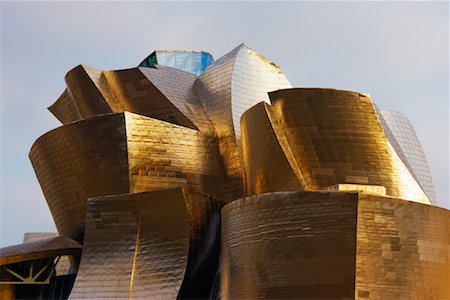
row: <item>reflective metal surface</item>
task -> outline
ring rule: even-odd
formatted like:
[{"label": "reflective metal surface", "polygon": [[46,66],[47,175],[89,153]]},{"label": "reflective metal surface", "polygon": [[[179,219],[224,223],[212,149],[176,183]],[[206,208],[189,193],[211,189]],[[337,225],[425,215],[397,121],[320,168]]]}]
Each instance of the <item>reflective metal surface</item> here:
[{"label": "reflective metal surface", "polygon": [[194,129],[199,129],[206,132],[213,130],[205,114],[204,110],[193,89],[194,82],[197,77],[191,74],[172,68],[161,66],[154,68],[139,68],[115,71],[102,71],[86,65],[80,65],[66,74],[67,89],[62,95],[49,109],[64,125],[71,122],[109,113],[129,111]]},{"label": "reflective metal surface", "polygon": [[[398,143],[393,143],[394,149],[398,152],[402,152],[408,164],[410,172],[414,174],[422,188],[432,203],[436,205],[436,196],[432,179],[428,163],[420,142],[412,125],[404,115],[398,112],[390,111],[381,111],[382,118],[380,119],[384,128],[388,127],[390,131],[386,131],[390,140],[394,140]],[[399,145],[396,148],[394,145]]]},{"label": "reflective metal surface", "polygon": [[365,194],[360,194],[358,204],[358,215],[356,261],[356,281],[355,294],[357,299],[450,299],[450,211],[444,208],[391,198]]},{"label": "reflective metal surface", "polygon": [[[82,64],[67,73],[67,88],[49,109],[64,125],[41,136],[33,145],[29,155],[60,235],[53,238],[42,234],[26,235],[26,244],[0,249],[0,264],[7,264],[9,270],[1,269],[3,279],[20,278],[13,283],[24,288],[14,288],[9,281],[0,281],[0,296],[8,299],[15,295],[38,298],[44,295],[68,295],[75,276],[54,277],[54,259],[64,254],[77,256],[83,246],[81,262],[76,257],[71,262],[76,278],[70,299],[276,299],[449,299],[450,216],[448,210],[428,205],[434,196],[425,158],[411,126],[402,117],[379,113],[368,95],[355,92],[327,89],[293,89],[278,65],[242,44],[207,67],[203,63],[203,52],[157,51],[144,61],[144,67],[105,72]],[[41,287],[27,289],[27,281]]]},{"label": "reflective metal surface", "polygon": [[279,192],[258,195],[238,200],[226,205],[222,210],[221,299],[435,299],[446,299],[450,297],[449,275],[450,212],[445,209],[404,200],[356,192]]},{"label": "reflective metal surface", "polygon": [[223,203],[209,196],[184,188],[142,193],[92,198],[88,202],[85,241],[80,267],[70,299],[116,298],[153,299],[165,299],[186,298],[204,299],[208,297],[218,263],[219,251],[219,213]]},{"label": "reflective metal surface", "polygon": [[[387,195],[424,203],[430,203],[426,195],[397,154],[390,143],[381,125],[370,97],[362,93],[328,89],[303,89],[297,88],[277,91],[269,93],[272,102],[274,115],[278,118],[281,130],[274,129],[284,142],[280,144],[283,148],[287,158],[298,176],[300,180],[304,180],[306,190],[318,190],[331,185],[342,183],[377,185],[386,187]],[[249,152],[254,152],[257,148],[252,148]]]},{"label": "reflective metal surface", "polygon": [[274,127],[279,126],[277,118],[272,117],[271,112],[272,109],[268,103],[261,102],[246,111],[243,115],[241,121],[242,142],[245,174],[246,190],[247,195],[251,195],[270,192],[294,190],[302,190],[306,187],[301,177],[296,175],[288,160],[281,144],[284,137],[279,135],[275,132]]},{"label": "reflective metal surface", "polygon": [[46,134],[37,140],[30,151],[30,158],[59,231],[63,235],[82,241],[85,213],[85,204],[88,198],[103,195],[130,193],[188,185],[213,196],[222,196],[223,172],[215,138],[203,134],[198,131],[161,121],[130,113],[121,113],[102,116],[60,127]]},{"label": "reflective metal surface", "polygon": [[197,79],[196,84],[198,95],[214,127],[219,140],[220,152],[223,158],[227,175],[231,180],[228,188],[231,192],[230,199],[236,198],[242,195],[242,188],[239,188],[243,179],[243,159],[241,151],[240,130],[240,118],[246,110],[261,101],[269,102],[267,92],[279,89],[291,87],[289,81],[278,66],[260,54],[250,49],[246,45],[242,44],[216,61]]},{"label": "reflective metal surface", "polygon": [[81,251],[81,245],[68,237],[58,236],[25,243],[2,248],[0,248],[0,266],[12,264],[20,262],[52,257],[66,255],[79,255]]}]

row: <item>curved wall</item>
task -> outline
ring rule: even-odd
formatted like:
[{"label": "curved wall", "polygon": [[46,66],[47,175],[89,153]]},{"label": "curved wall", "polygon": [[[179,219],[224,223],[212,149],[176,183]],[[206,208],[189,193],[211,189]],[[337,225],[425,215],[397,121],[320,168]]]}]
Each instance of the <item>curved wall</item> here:
[{"label": "curved wall", "polygon": [[190,186],[211,195],[222,196],[222,188],[223,172],[215,138],[184,127],[130,113],[120,113],[93,118],[60,127],[44,135],[36,141],[30,152],[30,158],[60,234],[69,236],[81,242],[83,233],[86,202],[88,198],[97,196],[139,192],[172,187]]},{"label": "curved wall", "polygon": [[174,299],[178,297],[184,299],[205,299],[209,295],[218,264],[219,246],[218,230],[220,226],[218,215],[223,202],[189,189],[170,189],[159,191],[92,198],[88,201],[85,240],[80,266],[70,299],[117,298],[140,299]]},{"label": "curved wall", "polygon": [[222,211],[221,293],[221,299],[340,299],[353,297],[355,274],[354,264],[355,260],[357,193],[278,192],[259,195],[237,200],[225,206]]},{"label": "curved wall", "polygon": [[222,210],[221,290],[218,296],[222,299],[352,299],[448,299],[450,295],[449,281],[450,277],[450,212],[442,208],[396,198],[353,192],[278,192],[258,195],[240,199],[226,205]]},{"label": "curved wall", "polygon": [[272,103],[274,113],[278,118],[281,126],[286,137],[288,146],[284,148],[286,153],[291,152],[297,165],[292,168],[300,168],[299,173],[303,174],[307,190],[318,190],[335,184],[344,183],[374,185],[385,186],[388,195],[425,203],[431,203],[421,188],[397,154],[391,145],[381,125],[370,97],[366,95],[355,92],[327,89],[304,89],[297,88],[276,91],[269,93]]}]

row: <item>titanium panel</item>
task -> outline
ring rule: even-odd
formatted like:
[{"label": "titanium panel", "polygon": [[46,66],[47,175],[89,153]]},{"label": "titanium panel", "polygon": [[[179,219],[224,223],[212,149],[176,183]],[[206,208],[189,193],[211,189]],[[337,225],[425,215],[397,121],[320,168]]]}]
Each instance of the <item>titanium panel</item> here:
[{"label": "titanium panel", "polygon": [[[68,88],[63,94],[49,109],[63,124],[105,114],[129,111],[194,129],[199,129],[188,117],[192,117],[194,121],[199,122],[202,129],[212,131],[211,127],[200,103],[195,96],[192,90],[192,86],[196,78],[194,75],[170,68],[161,67],[163,71],[148,68],[113,71],[102,71],[86,65],[81,65],[67,73],[66,77]],[[169,96],[164,95],[152,82],[152,78],[156,78],[159,88]]]},{"label": "titanium panel", "polygon": [[371,299],[450,299],[450,210],[430,205],[362,192],[322,192],[283,192],[263,194],[240,199],[226,205],[222,210],[221,290],[218,296],[222,299]]},{"label": "titanium panel", "polygon": [[[209,294],[218,263],[219,227],[219,215],[222,202],[206,195],[184,188],[142,193],[100,197],[94,198],[88,201],[86,224],[85,243],[79,271],[69,299],[129,298],[144,299],[174,299],[178,297],[185,299],[192,298],[206,298]],[[212,243],[214,248],[208,248]]]},{"label": "titanium panel", "polygon": [[321,192],[278,192],[253,196],[234,201],[223,208],[222,213],[221,291],[219,299],[349,299],[354,296],[356,241],[356,217],[357,193]]},{"label": "titanium panel", "polygon": [[[392,143],[392,144],[397,152],[402,152],[408,163],[407,165],[410,171],[414,176],[432,203],[436,205],[436,196],[429,166],[420,142],[412,125],[406,117],[399,112],[389,111],[381,111],[382,118],[380,118],[382,124],[384,128],[388,127],[389,128],[386,132],[390,140],[394,140],[398,143]],[[394,145],[398,145],[397,149]]]},{"label": "titanium panel", "polygon": [[78,116],[82,119],[87,119],[94,116],[113,112],[107,102],[102,93],[98,89],[95,83],[89,75],[89,70],[93,68],[89,66],[80,65],[66,73],[65,79],[67,86]]},{"label": "titanium panel", "polygon": [[292,168],[300,168],[300,172],[304,178],[307,190],[318,190],[328,186],[344,183],[374,185],[385,186],[387,194],[393,196],[417,202],[430,203],[426,195],[397,154],[389,142],[379,120],[372,102],[369,96],[355,92],[327,89],[302,89],[296,88],[276,91],[269,93],[273,104],[273,111],[278,118],[283,131],[280,135],[286,134],[287,144],[281,144],[286,153],[293,153],[296,165],[291,163]]},{"label": "titanium panel", "polygon": [[304,186],[298,179],[290,165],[283,151],[278,138],[274,131],[272,122],[278,122],[269,117],[270,105],[264,102],[261,102],[249,109],[242,115],[241,122],[242,142],[245,174],[246,190],[246,195],[251,195],[271,192],[284,191],[303,190]]},{"label": "titanium panel", "polygon": [[221,163],[221,158],[218,150],[216,137],[205,135],[198,131],[138,115],[126,113],[125,118],[127,133],[128,162],[130,175],[130,192],[134,193],[165,188],[170,188],[187,185],[207,194],[221,198],[223,193],[224,172]]},{"label": "titanium panel", "polygon": [[260,54],[250,49],[246,45],[241,44],[208,67],[204,73],[197,78],[196,85],[199,99],[203,104],[208,117],[213,125],[219,140],[220,152],[223,158],[226,172],[230,180],[228,188],[231,194],[230,199],[238,197],[243,194],[241,186],[243,179],[243,161],[240,137],[240,119],[244,111],[261,101],[268,101],[267,92],[291,86],[286,77],[278,66]]},{"label": "titanium panel", "polygon": [[102,195],[131,193],[188,185],[211,195],[220,197],[223,193],[222,184],[224,175],[215,138],[203,134],[198,131],[161,121],[130,113],[120,113],[93,118],[60,127],[44,135],[36,141],[30,152],[30,158],[60,234],[82,241],[85,213],[85,204],[88,198]]},{"label": "titanium panel", "polygon": [[87,198],[101,195],[125,193],[129,191],[129,186],[127,146],[124,114],[117,114],[93,118],[57,128],[45,134],[36,140],[30,151],[29,156],[53,217],[59,233],[81,242],[83,233],[85,213],[85,205]]},{"label": "titanium panel", "polygon": [[61,123],[66,124],[79,120],[81,118],[73,102],[73,100],[69,90],[66,88],[62,94],[53,105],[47,108]]},{"label": "titanium panel", "polygon": [[214,131],[201,102],[198,98],[194,85],[194,83],[197,77],[189,73],[168,67],[160,66],[159,65],[155,68],[138,68],[142,73],[167,99],[201,131],[205,133],[213,133]]},{"label": "titanium panel", "polygon": [[67,237],[57,236],[36,241],[0,248],[0,266],[39,259],[48,258],[65,255],[80,255],[82,246],[79,243]]},{"label": "titanium panel", "polygon": [[357,250],[356,269],[356,299],[450,299],[450,210],[403,200],[372,195],[360,194],[358,206]]}]

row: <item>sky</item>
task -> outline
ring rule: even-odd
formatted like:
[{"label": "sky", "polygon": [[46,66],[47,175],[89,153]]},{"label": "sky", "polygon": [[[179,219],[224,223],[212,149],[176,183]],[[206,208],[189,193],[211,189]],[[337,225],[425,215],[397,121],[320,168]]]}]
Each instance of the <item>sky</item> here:
[{"label": "sky", "polygon": [[27,2],[1,2],[0,70],[0,247],[22,242],[24,233],[56,231],[51,215],[28,158],[28,153],[34,141],[42,134],[61,125],[46,108],[56,100],[65,88],[64,75],[78,64],[88,64],[100,69],[120,69],[134,67],[155,49],[196,49],[208,51],[217,59],[243,42],[279,65],[294,86],[347,89],[367,93],[381,109],[401,111],[411,121],[420,139],[429,162],[440,206],[449,208],[449,4],[445,2],[198,2]]}]

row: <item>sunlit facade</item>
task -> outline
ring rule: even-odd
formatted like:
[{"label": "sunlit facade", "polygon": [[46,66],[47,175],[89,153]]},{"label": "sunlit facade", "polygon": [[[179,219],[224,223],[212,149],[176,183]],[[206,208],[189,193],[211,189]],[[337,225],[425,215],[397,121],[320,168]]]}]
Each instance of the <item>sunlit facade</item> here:
[{"label": "sunlit facade", "polygon": [[351,299],[450,299],[450,211],[433,205],[435,197],[429,169],[419,141],[408,121],[399,114],[379,111],[370,97],[364,93],[325,88],[294,88],[278,65],[242,43],[217,60],[205,51],[155,51],[136,68],[108,71],[81,64],[66,73],[66,90],[48,109],[63,125],[44,134],[31,146],[29,157],[57,228],[58,233],[30,233],[25,236],[24,243],[0,249],[0,299]]}]

